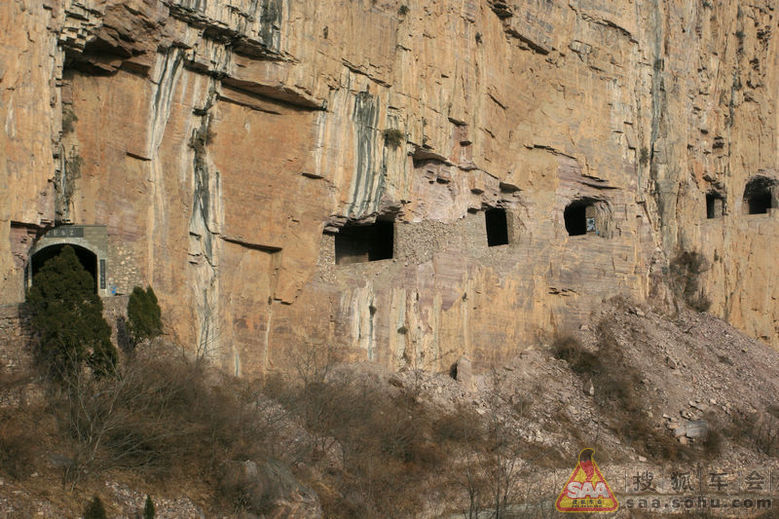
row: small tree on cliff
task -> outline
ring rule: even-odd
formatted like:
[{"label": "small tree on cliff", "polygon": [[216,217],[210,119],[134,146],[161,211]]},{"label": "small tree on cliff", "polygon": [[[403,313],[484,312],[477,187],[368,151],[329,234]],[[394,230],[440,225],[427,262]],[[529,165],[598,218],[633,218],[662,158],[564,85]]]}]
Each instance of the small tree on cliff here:
[{"label": "small tree on cliff", "polygon": [[143,519],[155,519],[155,507],[151,497],[147,495],[144,508],[143,515]]},{"label": "small tree on cliff", "polygon": [[162,331],[161,310],[159,306],[157,298],[153,290],[150,286],[145,290],[140,287],[135,286],[129,298],[127,310],[128,314],[128,330],[133,344],[137,344],[142,341],[160,335]]},{"label": "small tree on cliff", "polygon": [[35,276],[27,297],[27,308],[30,314],[32,326],[38,337],[38,357],[49,369],[52,376],[62,379],[81,367],[84,362],[88,363],[96,375],[104,375],[113,372],[117,361],[116,350],[110,340],[111,331],[102,314],[103,306],[94,289],[94,279],[81,265],[72,247],[66,245],[58,255],[48,260]]}]

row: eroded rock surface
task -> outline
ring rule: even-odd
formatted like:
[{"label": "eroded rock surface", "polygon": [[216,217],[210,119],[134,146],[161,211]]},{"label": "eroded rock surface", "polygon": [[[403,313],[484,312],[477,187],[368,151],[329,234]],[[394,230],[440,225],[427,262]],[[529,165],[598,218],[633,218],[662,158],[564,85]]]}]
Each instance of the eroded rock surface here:
[{"label": "eroded rock surface", "polygon": [[[110,251],[106,274],[110,291],[126,295],[135,284],[151,284],[160,298],[169,329],[182,342],[239,373],[255,373],[288,363],[292,345],[332,343],[352,345],[355,355],[393,367],[446,369],[463,354],[477,367],[509,357],[540,332],[573,325],[616,293],[665,305],[672,297],[664,282],[670,261],[681,251],[701,251],[711,266],[699,278],[712,311],[752,336],[779,346],[777,264],[777,80],[776,1],[737,3],[637,0],[403,2],[368,1],[294,2],[287,0],[10,0],[0,5],[4,34],[0,54],[0,180],[0,304],[22,301],[29,247],[46,228],[67,223],[107,225]],[[376,221],[395,221],[391,260],[336,264],[339,228]],[[764,176],[772,207],[764,214],[749,214],[744,194],[748,180]],[[590,232],[569,237],[565,208],[578,200],[587,224]],[[486,210],[505,209],[505,229],[487,229]]]}]

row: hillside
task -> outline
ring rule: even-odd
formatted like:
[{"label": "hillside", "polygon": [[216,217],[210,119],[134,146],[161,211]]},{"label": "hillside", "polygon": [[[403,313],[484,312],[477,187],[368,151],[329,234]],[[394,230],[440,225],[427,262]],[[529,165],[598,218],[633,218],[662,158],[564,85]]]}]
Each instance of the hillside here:
[{"label": "hillside", "polygon": [[618,517],[644,519],[658,509],[686,519],[738,515],[767,519],[777,514],[779,415],[779,56],[775,0],[0,0],[0,518],[81,517],[96,496],[112,517],[137,518],[149,497],[161,518],[556,518],[555,499],[620,499]]},{"label": "hillside", "polygon": [[[205,384],[191,389],[205,415],[196,415],[173,404],[157,423],[150,408],[142,421],[146,436],[125,419],[108,420],[120,433],[138,435],[159,451],[151,461],[112,461],[113,444],[107,439],[77,478],[66,470],[83,443],[67,438],[68,420],[58,399],[43,402],[37,383],[4,384],[3,467],[0,517],[78,517],[93,494],[101,497],[111,517],[133,518],[148,493],[155,498],[158,517],[460,517],[470,509],[485,512],[494,506],[493,491],[505,487],[508,517],[553,517],[552,506],[584,447],[594,448],[601,469],[622,504],[618,517],[639,517],[638,499],[683,499],[688,496],[724,499],[776,499],[776,487],[748,491],[747,477],[754,471],[775,478],[779,465],[779,412],[776,401],[779,359],[774,349],[747,337],[715,317],[686,311],[674,316],[662,315],[623,300],[614,300],[573,335],[526,345],[515,359],[483,375],[469,374],[463,359],[456,374],[415,371],[387,372],[375,364],[339,364],[330,350],[311,357],[296,375],[247,384],[215,373],[200,372]],[[188,383],[192,367],[173,351],[162,365],[170,387]],[[154,364],[142,364],[144,376],[134,382],[129,368],[130,387],[156,387]],[[673,474],[692,473],[691,490],[673,487]],[[726,488],[711,488],[708,473],[725,473]],[[154,432],[167,427],[178,427],[182,436],[169,439]],[[651,474],[652,490],[634,486],[641,475]],[[198,429],[202,425],[222,440],[213,445]],[[770,511],[755,506],[752,516],[770,517]],[[21,396],[26,405],[10,405],[9,395]],[[708,514],[694,517],[720,517],[719,511],[690,509]],[[159,342],[150,346],[158,357],[165,347]],[[19,436],[8,448],[9,427]],[[22,465],[8,465],[23,455]],[[119,410],[135,409],[125,402]]]},{"label": "hillside", "polygon": [[637,300],[667,301],[668,270],[681,254],[700,254],[705,261],[696,295],[715,314],[751,336],[778,346],[777,261],[778,78],[775,0],[735,2],[674,0],[476,1],[423,1],[343,0],[304,2],[281,0],[11,0],[0,6],[4,44],[0,49],[0,117],[6,128],[1,134],[0,193],[0,304],[17,304],[50,247],[77,246],[104,299],[129,294],[134,286],[153,285],[178,343],[208,349],[210,358],[235,374],[251,376],[283,366],[290,345],[309,341],[348,345],[355,360],[371,360],[391,369],[445,369],[465,353],[479,370],[515,357],[515,346],[585,319],[605,299],[621,295]]}]

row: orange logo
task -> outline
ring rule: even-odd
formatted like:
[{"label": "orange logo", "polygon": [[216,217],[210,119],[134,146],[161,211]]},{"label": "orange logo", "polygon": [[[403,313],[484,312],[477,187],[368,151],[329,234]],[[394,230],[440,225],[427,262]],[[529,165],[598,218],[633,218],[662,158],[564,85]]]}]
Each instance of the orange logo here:
[{"label": "orange logo", "polygon": [[577,464],[556,502],[554,507],[561,512],[612,512],[617,510],[619,506],[617,500],[599,469],[593,457],[594,451],[588,448],[581,451]]}]

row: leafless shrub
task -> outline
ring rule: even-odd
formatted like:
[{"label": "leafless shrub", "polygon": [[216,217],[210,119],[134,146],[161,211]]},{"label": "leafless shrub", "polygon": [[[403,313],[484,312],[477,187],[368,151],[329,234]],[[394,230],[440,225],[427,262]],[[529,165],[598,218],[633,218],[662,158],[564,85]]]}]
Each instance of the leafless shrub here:
[{"label": "leafless shrub", "polygon": [[[386,129],[383,133],[385,141],[385,145],[395,149],[399,148],[405,141],[406,136],[402,130],[396,129]],[[406,6],[402,6],[401,9],[405,7]]]},{"label": "leafless shrub", "polygon": [[252,459],[265,455],[266,435],[273,425],[258,402],[257,393],[248,384],[235,380],[222,380],[220,384],[208,384],[209,376],[202,364],[189,362],[182,357],[151,359],[136,356],[128,359],[114,378],[97,379],[82,371],[67,380],[67,385],[55,405],[64,429],[76,440],[64,479],[74,485],[87,471],[97,471],[112,468],[129,468],[151,476],[161,477],[187,467],[201,474],[213,474],[221,462],[235,458]]},{"label": "leafless shrub", "polygon": [[6,410],[0,411],[0,470],[12,478],[18,480],[24,479],[34,471],[37,448],[41,443],[40,424],[36,426],[24,418],[31,418],[28,413],[19,412],[19,409]]},{"label": "leafless shrub", "polygon": [[220,466],[217,476],[217,490],[222,500],[235,512],[247,511],[251,513],[266,514],[271,511],[272,507],[270,489],[260,481],[256,472],[256,465],[252,465],[251,462],[230,462]]},{"label": "leafless shrub", "polygon": [[764,455],[773,457],[779,454],[779,421],[774,414],[776,408],[769,408],[768,412],[745,413],[741,412],[737,413],[729,427],[723,427],[723,434],[732,441],[755,449]]},{"label": "leafless shrub", "polygon": [[431,475],[440,472],[447,464],[449,453],[440,438],[449,434],[456,438],[462,432],[452,432],[455,426],[419,401],[420,385],[412,381],[400,388],[388,388],[378,377],[337,369],[343,356],[339,349],[324,345],[308,345],[296,353],[298,372],[295,378],[271,377],[265,390],[284,405],[288,411],[299,418],[314,440],[307,463],[320,463],[323,468],[311,486],[317,488],[326,516],[336,518],[358,517],[362,518],[411,516],[423,506],[427,481]]},{"label": "leafless shrub", "polygon": [[694,451],[681,445],[660,426],[652,423],[647,419],[646,410],[653,397],[641,384],[641,372],[627,361],[623,353],[618,340],[608,323],[604,321],[597,326],[599,340],[596,353],[589,351],[575,337],[567,336],[558,339],[554,342],[553,349],[555,356],[567,360],[572,370],[584,379],[592,382],[595,392],[594,396],[595,404],[612,418],[612,427],[619,437],[638,451],[656,458],[666,459],[689,458],[693,457]]},{"label": "leafless shrub", "polygon": [[445,414],[437,419],[433,423],[433,430],[436,440],[440,442],[468,443],[472,442],[476,443],[480,443],[484,434],[480,416],[470,407],[465,405],[459,405],[454,412]]},{"label": "leafless shrub", "polygon": [[481,416],[466,409],[458,410],[463,420],[471,420],[475,425],[465,429],[456,448],[464,460],[454,475],[454,484],[466,493],[467,507],[462,514],[467,519],[475,519],[489,512],[493,518],[509,517],[511,507],[518,498],[518,481],[525,471],[545,449],[530,444],[521,438],[513,420],[523,418],[530,408],[519,396],[506,391],[505,383],[497,372],[493,371],[490,388],[485,399],[486,408]]},{"label": "leafless shrub", "polygon": [[596,355],[586,349],[577,338],[571,335],[563,335],[556,337],[552,345],[552,351],[554,356],[559,359],[567,361],[572,370],[579,374],[584,374],[591,373],[597,370],[600,365],[600,362]]}]

